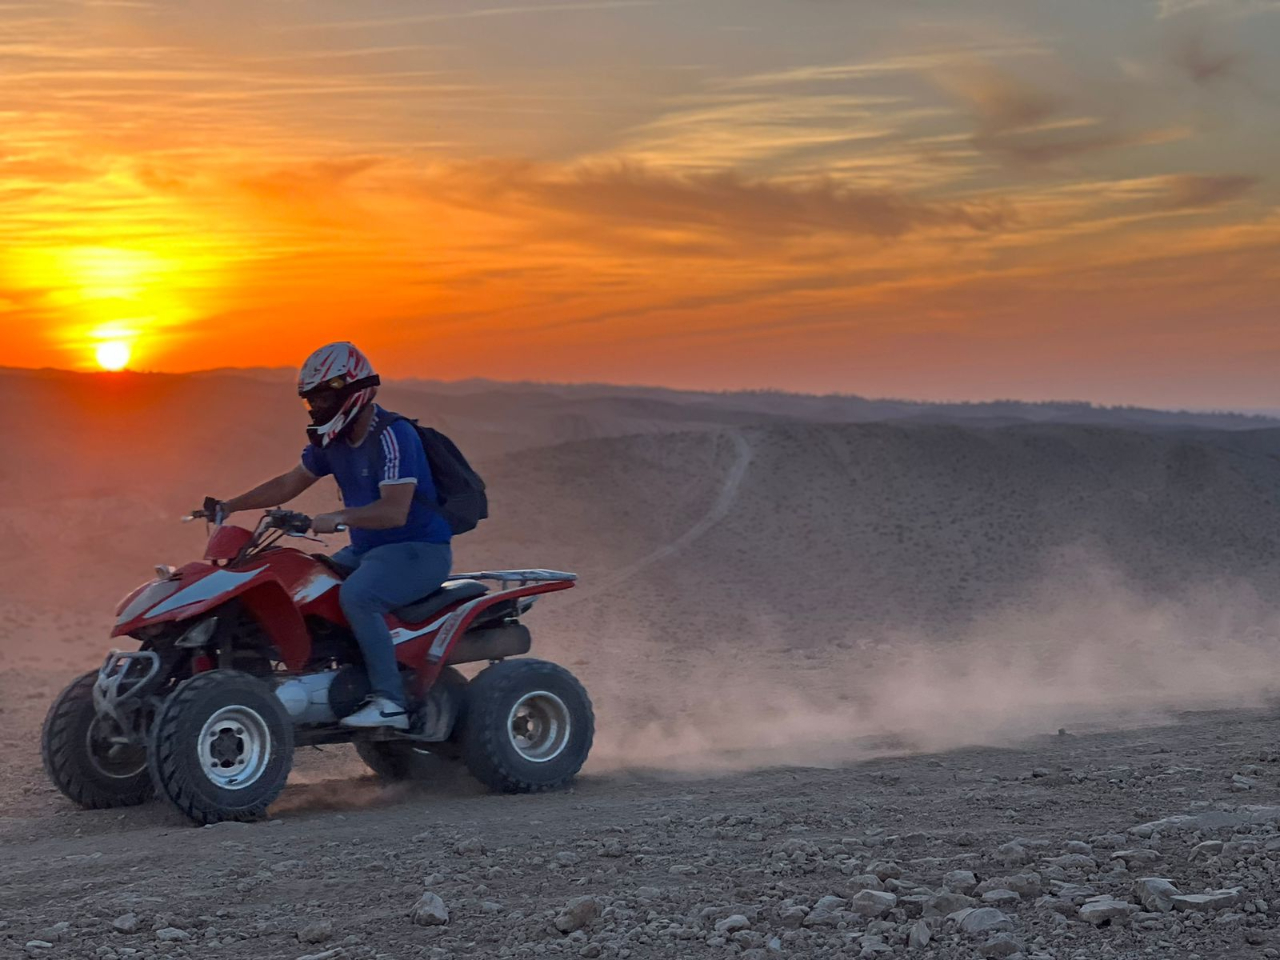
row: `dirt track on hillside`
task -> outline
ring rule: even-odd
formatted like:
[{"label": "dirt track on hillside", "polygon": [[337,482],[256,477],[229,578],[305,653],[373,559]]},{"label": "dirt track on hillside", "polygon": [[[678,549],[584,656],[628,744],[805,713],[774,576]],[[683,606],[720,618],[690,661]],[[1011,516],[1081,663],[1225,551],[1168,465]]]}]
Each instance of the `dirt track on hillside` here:
[{"label": "dirt track on hillside", "polygon": [[[293,782],[266,823],[193,829],[162,804],[109,812],[80,812],[54,793],[38,767],[37,726],[55,677],[7,674],[3,685],[6,762],[0,792],[0,956],[123,958],[203,957],[250,958],[575,957],[641,958],[728,957],[1055,957],[1275,957],[1280,937],[1280,712],[1189,713],[1123,732],[1041,731],[1017,746],[876,759],[829,768],[778,766],[717,777],[595,770],[571,792],[533,797],[484,796],[469,779],[423,788],[379,785],[343,748],[302,755]],[[1142,908],[1134,880],[1166,877],[1185,895],[1228,889],[1207,913]],[[1261,808],[1252,826],[1171,824],[1147,836],[1130,828],[1167,817],[1246,809]],[[419,926],[409,914],[425,891],[441,897],[450,917],[445,925]],[[1122,900],[1095,926],[1087,898],[1109,894]],[[867,743],[864,753],[892,750],[892,744]]]}]

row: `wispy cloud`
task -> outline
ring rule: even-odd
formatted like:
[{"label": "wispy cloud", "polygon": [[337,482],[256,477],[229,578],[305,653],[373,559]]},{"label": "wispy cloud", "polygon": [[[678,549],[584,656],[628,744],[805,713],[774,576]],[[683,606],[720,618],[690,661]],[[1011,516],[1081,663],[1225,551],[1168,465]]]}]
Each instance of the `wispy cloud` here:
[{"label": "wispy cloud", "polygon": [[661,5],[667,0],[582,0],[582,2],[555,2],[479,7],[475,7],[447,12],[379,18],[306,22],[279,28],[285,32],[315,32],[335,30],[363,30],[504,17],[517,17],[613,10]]},{"label": "wispy cloud", "polygon": [[1280,12],[1280,0],[1155,0],[1160,18],[1167,18],[1190,12],[1208,12],[1234,18],[1248,17],[1256,15]]}]

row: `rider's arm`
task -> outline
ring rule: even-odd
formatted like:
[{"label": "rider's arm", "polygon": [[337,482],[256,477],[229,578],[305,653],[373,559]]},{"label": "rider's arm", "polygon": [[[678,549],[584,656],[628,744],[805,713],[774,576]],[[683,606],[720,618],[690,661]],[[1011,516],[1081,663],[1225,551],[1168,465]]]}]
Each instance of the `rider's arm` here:
[{"label": "rider's arm", "polygon": [[[380,488],[380,499],[364,507],[348,508],[325,515],[325,519],[331,519],[334,523],[362,529],[391,529],[403,526],[407,523],[416,487],[414,482],[383,483]],[[317,523],[323,518],[317,517]]]},{"label": "rider's arm", "polygon": [[312,486],[319,479],[300,463],[290,471],[265,482],[247,493],[223,502],[226,515],[245,510],[266,509],[282,505],[297,497]]}]

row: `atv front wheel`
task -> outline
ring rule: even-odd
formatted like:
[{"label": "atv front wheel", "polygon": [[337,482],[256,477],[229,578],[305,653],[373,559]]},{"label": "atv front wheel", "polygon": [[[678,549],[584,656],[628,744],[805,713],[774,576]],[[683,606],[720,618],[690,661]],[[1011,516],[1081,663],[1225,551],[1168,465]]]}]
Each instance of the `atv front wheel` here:
[{"label": "atv front wheel", "polygon": [[571,673],[558,665],[536,659],[516,659],[499,662],[482,671],[469,685],[461,738],[463,761],[474,776],[492,790],[507,793],[531,793],[562,787],[574,778],[587,758],[594,736],[594,715],[586,691]]},{"label": "atv front wheel", "polygon": [[69,685],[51,705],[42,729],[42,758],[46,772],[56,787],[72,801],[89,810],[138,805],[152,797],[152,784],[147,769],[147,752],[144,746],[128,743],[114,721],[97,713],[93,700],[93,690],[99,672],[93,671],[82,676]]},{"label": "atv front wheel", "polygon": [[292,763],[294,747],[293,725],[285,708],[268,683],[240,671],[220,669],[196,675],[179,686],[162,707],[152,727],[149,767],[157,792],[171,801],[182,813],[200,825],[260,818],[284,788]]}]

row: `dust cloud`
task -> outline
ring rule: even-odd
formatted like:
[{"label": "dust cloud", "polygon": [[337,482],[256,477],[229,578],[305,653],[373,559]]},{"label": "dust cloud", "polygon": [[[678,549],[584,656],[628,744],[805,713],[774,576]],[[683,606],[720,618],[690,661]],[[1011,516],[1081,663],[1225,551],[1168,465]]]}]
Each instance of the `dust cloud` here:
[{"label": "dust cloud", "polygon": [[1096,559],[1062,579],[1043,582],[1022,603],[978,616],[957,635],[890,632],[873,638],[851,637],[821,657],[778,647],[776,632],[742,637],[701,650],[676,669],[665,669],[662,643],[649,643],[652,659],[614,679],[596,678],[593,690],[600,712],[599,733],[590,768],[687,772],[734,771],[772,765],[831,766],[881,755],[940,751],[963,746],[998,746],[1060,731],[1127,727],[1162,722],[1179,710],[1263,707],[1280,688],[1280,612],[1247,584],[1202,584],[1176,596],[1146,596],[1105,563]]}]

